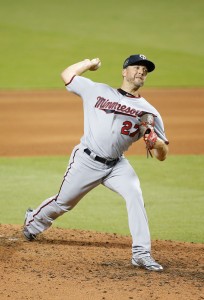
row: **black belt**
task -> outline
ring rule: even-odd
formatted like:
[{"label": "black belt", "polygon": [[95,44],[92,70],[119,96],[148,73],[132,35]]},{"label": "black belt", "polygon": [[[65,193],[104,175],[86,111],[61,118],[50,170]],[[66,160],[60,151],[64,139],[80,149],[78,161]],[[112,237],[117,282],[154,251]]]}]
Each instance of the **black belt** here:
[{"label": "black belt", "polygon": [[[116,165],[116,164],[119,160],[119,158],[112,160],[108,160],[104,158],[100,157],[96,155],[93,159],[106,165],[112,167]],[[92,152],[92,151],[87,148],[83,150],[85,151],[84,152],[88,155],[90,156]]]}]

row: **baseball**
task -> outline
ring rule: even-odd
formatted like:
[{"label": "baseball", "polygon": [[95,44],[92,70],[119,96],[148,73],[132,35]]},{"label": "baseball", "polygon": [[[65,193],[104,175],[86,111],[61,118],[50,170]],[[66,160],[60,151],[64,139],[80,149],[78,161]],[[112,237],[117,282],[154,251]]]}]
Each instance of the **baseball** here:
[{"label": "baseball", "polygon": [[93,66],[89,69],[94,71],[101,67],[101,62],[99,58],[94,58],[96,59],[92,59],[91,62],[93,65]]}]

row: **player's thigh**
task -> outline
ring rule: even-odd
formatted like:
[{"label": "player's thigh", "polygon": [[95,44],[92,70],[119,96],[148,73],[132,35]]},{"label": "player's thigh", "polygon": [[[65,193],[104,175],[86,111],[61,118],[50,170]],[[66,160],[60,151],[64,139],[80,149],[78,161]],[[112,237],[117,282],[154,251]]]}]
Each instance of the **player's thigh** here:
[{"label": "player's thigh", "polygon": [[140,182],[138,177],[135,171],[126,158],[123,158],[113,169],[111,173],[107,176],[103,182],[104,186],[105,186],[114,191],[118,193],[123,197],[126,198],[138,196],[141,197],[141,191]]},{"label": "player's thigh", "polygon": [[94,165],[95,162],[86,154],[79,148],[76,147],[72,153],[69,163],[68,167],[65,174],[61,185],[60,190],[57,196],[57,202],[59,205],[66,204],[69,208],[74,207],[81,198],[92,189],[101,183],[101,182],[105,174],[103,169],[102,171]]}]

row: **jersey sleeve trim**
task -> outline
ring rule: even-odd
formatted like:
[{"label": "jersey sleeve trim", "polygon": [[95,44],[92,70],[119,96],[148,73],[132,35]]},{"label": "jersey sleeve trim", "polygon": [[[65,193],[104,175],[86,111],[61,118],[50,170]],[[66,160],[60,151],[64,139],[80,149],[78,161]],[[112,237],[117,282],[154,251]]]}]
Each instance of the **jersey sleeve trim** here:
[{"label": "jersey sleeve trim", "polygon": [[65,86],[69,85],[73,80],[76,75],[74,75],[69,82],[65,84]]}]

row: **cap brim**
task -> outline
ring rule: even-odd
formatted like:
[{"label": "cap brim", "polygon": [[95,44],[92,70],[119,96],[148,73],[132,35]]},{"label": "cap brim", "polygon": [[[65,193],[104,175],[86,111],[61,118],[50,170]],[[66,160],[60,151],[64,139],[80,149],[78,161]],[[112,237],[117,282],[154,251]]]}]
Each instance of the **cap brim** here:
[{"label": "cap brim", "polygon": [[139,61],[135,61],[137,62],[130,64],[133,65],[143,65],[147,67],[148,72],[152,72],[155,68],[155,67],[154,63],[148,60],[141,59],[143,60]]}]

